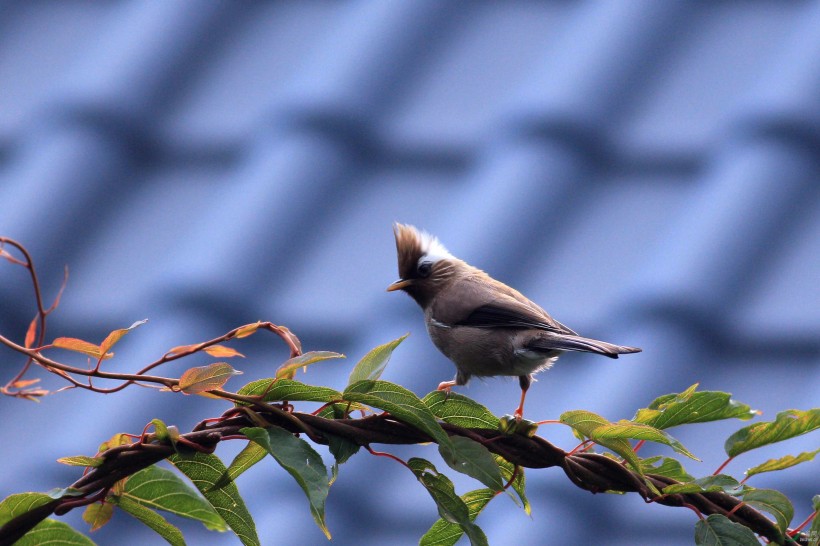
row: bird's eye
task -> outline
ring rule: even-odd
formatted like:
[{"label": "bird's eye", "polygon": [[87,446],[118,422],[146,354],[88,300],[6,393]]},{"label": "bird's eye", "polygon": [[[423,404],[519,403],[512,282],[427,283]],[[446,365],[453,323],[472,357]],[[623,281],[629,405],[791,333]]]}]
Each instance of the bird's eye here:
[{"label": "bird's eye", "polygon": [[420,277],[425,278],[430,276],[432,268],[432,262],[426,261],[421,263],[418,267],[418,273]]}]

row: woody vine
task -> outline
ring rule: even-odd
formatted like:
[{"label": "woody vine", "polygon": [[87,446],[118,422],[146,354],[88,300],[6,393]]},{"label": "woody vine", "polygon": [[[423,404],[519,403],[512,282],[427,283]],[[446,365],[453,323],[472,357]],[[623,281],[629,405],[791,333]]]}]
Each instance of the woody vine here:
[{"label": "woody vine", "polygon": [[[325,521],[325,502],[340,465],[360,452],[389,457],[413,474],[430,495],[441,516],[421,538],[421,544],[453,544],[465,534],[474,546],[489,543],[476,519],[489,502],[506,491],[526,512],[530,510],[525,487],[525,469],[559,468],[574,485],[593,493],[637,493],[647,502],[688,509],[694,515],[696,544],[817,544],[820,539],[820,495],[797,501],[807,516],[795,524],[793,502],[776,490],[754,488],[748,481],[760,473],[782,471],[799,464],[811,464],[820,449],[761,462],[748,470],[742,480],[722,472],[730,460],[755,449],[820,429],[820,408],[783,410],[774,420],[745,425],[725,440],[727,459],[713,474],[697,478],[687,473],[678,457],[697,458],[665,429],[725,419],[753,420],[757,412],[720,391],[698,391],[696,384],[678,393],[660,396],[627,420],[613,422],[585,410],[566,411],[557,421],[572,428],[581,443],[563,450],[538,435],[538,423],[495,415],[466,396],[435,391],[421,398],[401,386],[379,379],[387,362],[404,337],[374,348],[354,366],[344,390],[296,381],[297,370],[343,355],[326,351],[303,351],[298,338],[285,327],[266,321],[243,325],[202,343],[175,347],[131,374],[108,371],[114,345],[146,321],[101,334],[102,343],[47,334],[48,316],[58,308],[65,281],[53,303],[45,305],[32,256],[22,244],[0,236],[0,258],[27,271],[37,311],[20,343],[0,334],[0,343],[20,355],[21,365],[0,389],[3,394],[26,402],[57,393],[38,387],[37,373],[58,375],[69,388],[111,394],[135,385],[231,401],[232,407],[217,417],[204,419],[186,434],[156,419],[134,434],[118,434],[103,443],[94,455],[63,457],[59,462],[83,468],[75,483],[47,493],[29,492],[9,494],[0,504],[0,544],[36,544],[44,538],[93,544],[88,537],[55,518],[79,508],[92,530],[106,524],[117,509],[137,518],[171,544],[185,544],[183,533],[160,514],[168,509],[218,530],[231,530],[244,545],[260,544],[252,518],[234,482],[244,471],[270,457],[292,475],[305,493],[312,518],[328,539],[331,535]],[[156,375],[164,364],[203,353],[220,360],[241,355],[234,346],[250,335],[273,334],[290,350],[290,358],[277,369],[274,377],[253,381],[232,392],[226,382],[239,373],[228,361],[190,368],[178,377]],[[459,495],[447,475],[427,459],[415,457],[403,461],[380,445],[434,443],[446,467],[473,477],[482,487]],[[227,465],[216,454],[220,443],[233,440],[247,443],[239,455]],[[648,441],[668,446],[670,456],[640,457],[640,448]],[[59,356],[66,352],[86,355],[88,366],[69,365]],[[335,461],[330,472],[313,446],[327,446]],[[171,493],[185,491],[191,504],[164,505]],[[299,402],[320,402],[320,409],[308,412],[298,410]],[[179,473],[155,465],[167,459]],[[102,379],[116,382],[112,388],[94,385]],[[192,479],[199,491],[194,491],[181,475]]]}]

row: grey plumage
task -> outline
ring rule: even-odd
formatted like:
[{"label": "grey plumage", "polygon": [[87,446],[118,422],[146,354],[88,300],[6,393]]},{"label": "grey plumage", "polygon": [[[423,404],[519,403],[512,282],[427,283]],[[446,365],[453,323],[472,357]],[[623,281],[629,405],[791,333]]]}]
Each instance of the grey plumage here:
[{"label": "grey plumage", "polygon": [[473,376],[519,376],[523,397],[515,415],[521,417],[525,395],[534,373],[550,367],[564,351],[578,351],[596,353],[615,359],[620,354],[640,352],[639,348],[618,345],[583,337],[551,317],[547,312],[514,289],[492,278],[482,271],[453,256],[436,238],[408,225],[394,224],[400,279],[388,287],[389,291],[404,290],[423,308],[428,333],[436,347],[456,365],[457,373],[454,380],[441,383],[438,388],[447,390],[454,385],[463,385]]}]

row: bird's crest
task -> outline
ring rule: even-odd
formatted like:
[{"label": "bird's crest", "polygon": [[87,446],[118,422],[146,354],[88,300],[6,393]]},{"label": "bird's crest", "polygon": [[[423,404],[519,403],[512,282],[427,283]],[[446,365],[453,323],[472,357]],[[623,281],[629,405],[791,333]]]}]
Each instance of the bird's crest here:
[{"label": "bird's crest", "polygon": [[411,225],[395,223],[394,227],[399,269],[399,273],[402,278],[410,278],[417,269],[420,259],[424,256],[434,263],[442,259],[454,258],[451,253],[443,246],[435,236],[420,230]]}]

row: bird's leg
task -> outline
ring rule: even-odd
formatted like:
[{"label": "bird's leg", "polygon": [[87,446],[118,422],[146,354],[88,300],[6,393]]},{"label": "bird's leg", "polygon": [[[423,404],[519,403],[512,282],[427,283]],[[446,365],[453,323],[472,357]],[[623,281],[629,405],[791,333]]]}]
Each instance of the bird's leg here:
[{"label": "bird's leg", "polygon": [[449,381],[445,381],[440,383],[437,388],[436,390],[439,391],[444,391],[448,393],[452,390],[450,389],[457,384],[455,380],[451,380]]},{"label": "bird's leg", "polygon": [[521,420],[523,417],[523,410],[526,394],[532,382],[532,376],[528,374],[519,376],[519,382],[522,392],[519,407],[514,411],[514,416],[516,420]]}]

